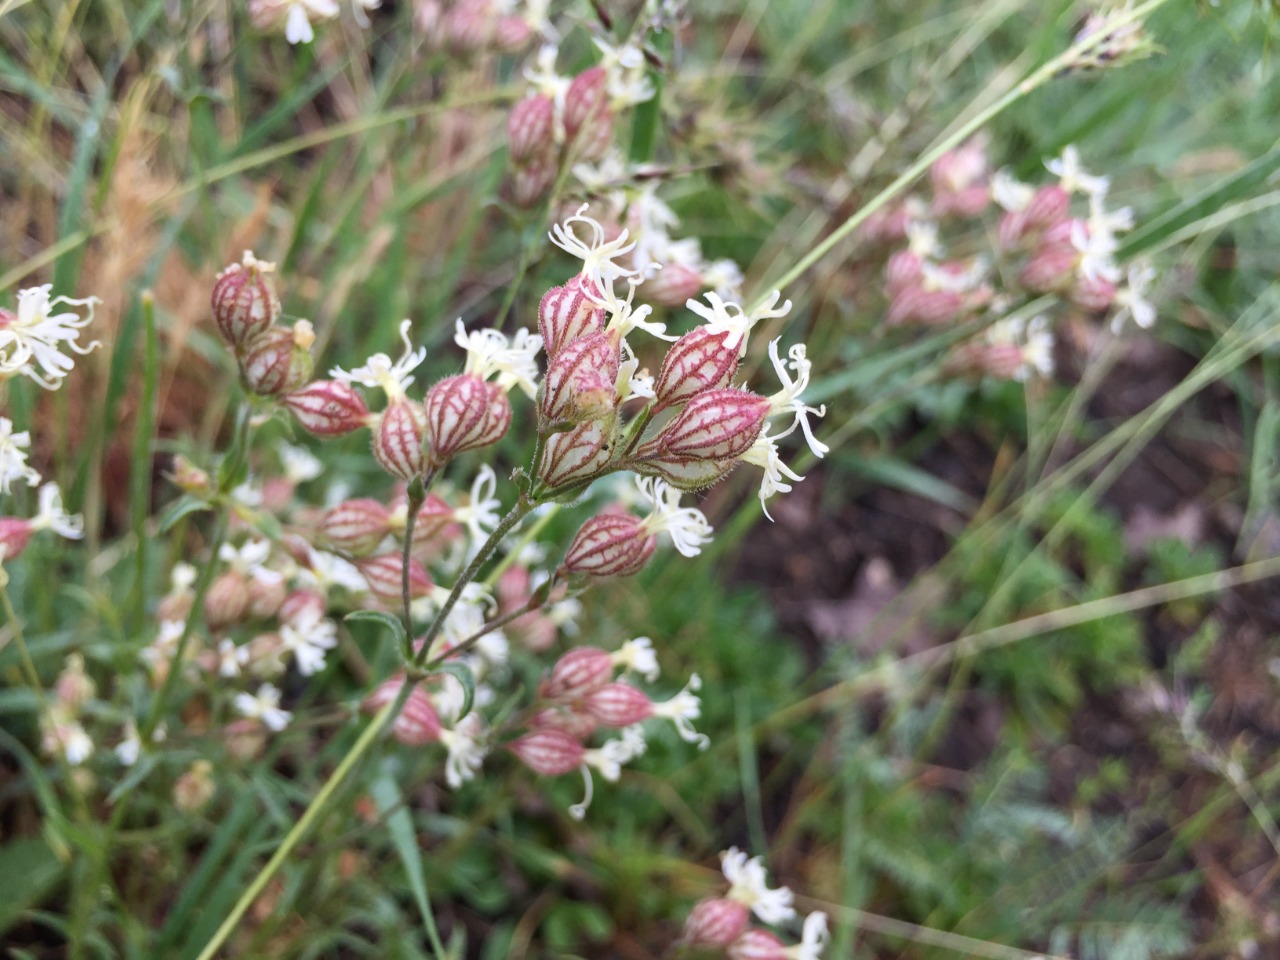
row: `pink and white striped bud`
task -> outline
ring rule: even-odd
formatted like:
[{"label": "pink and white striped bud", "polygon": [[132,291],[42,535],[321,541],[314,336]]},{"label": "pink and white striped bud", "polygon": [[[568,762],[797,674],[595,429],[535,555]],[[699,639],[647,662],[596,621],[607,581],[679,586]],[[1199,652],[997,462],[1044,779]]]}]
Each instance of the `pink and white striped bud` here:
[{"label": "pink and white striped bud", "polygon": [[704,391],[728,387],[738,369],[740,358],[740,349],[735,332],[701,326],[679,338],[668,350],[655,381],[655,412],[685,401]]},{"label": "pink and white striped bud", "polygon": [[517,166],[522,166],[535,158],[544,157],[555,149],[553,130],[555,108],[551,97],[535,93],[516,103],[509,114],[507,128],[511,161]]},{"label": "pink and white striped bud", "polygon": [[316,338],[310,322],[299,320],[292,329],[274,325],[244,344],[239,355],[241,372],[246,388],[260,396],[274,396],[299,389],[306,383],[312,372],[311,346]]},{"label": "pink and white striped bud", "polygon": [[701,392],[691,398],[680,413],[652,440],[638,451],[637,460],[675,458],[734,462],[749,450],[758,438],[772,407],[769,399],[745,389],[721,388]]},{"label": "pink and white striped bud", "polygon": [[379,501],[369,498],[358,498],[344,501],[326,511],[321,521],[320,532],[330,545],[353,556],[365,556],[373,552],[392,530],[391,511]]},{"label": "pink and white striped bud", "polygon": [[590,714],[572,705],[563,705],[556,707],[551,707],[537,712],[530,721],[530,727],[534,729],[557,729],[580,741],[585,741],[598,728],[598,721]]},{"label": "pink and white striped bud", "polygon": [[269,619],[276,617],[288,593],[287,587],[283,579],[250,577],[248,585],[245,611],[248,618]]},{"label": "pink and white striped bud", "polygon": [[33,524],[27,519],[8,517],[0,517],[0,561],[14,560],[25,550],[35,530]]},{"label": "pink and white striped bud", "polygon": [[592,285],[590,292],[594,293],[594,282],[580,274],[563,286],[551,288],[543,297],[540,303],[538,317],[539,329],[549,361],[553,360],[570,341],[604,329],[604,309],[588,296],[587,283]]},{"label": "pink and white striped bud", "polygon": [[579,482],[591,477],[605,467],[611,459],[613,442],[616,429],[616,421],[593,420],[581,424],[566,432],[555,433],[549,437],[544,447],[538,470],[539,479],[549,487],[556,488]]},{"label": "pink and white striped bud", "polygon": [[222,335],[233,347],[238,348],[272,325],[280,317],[281,307],[271,276],[275,269],[274,264],[257,260],[250,251],[245,251],[241,263],[230,265],[218,274],[211,296],[211,304],[215,320]]},{"label": "pink and white striped bud", "polygon": [[569,574],[582,574],[598,577],[631,575],[637,573],[651,557],[655,549],[657,538],[648,532],[642,519],[628,513],[605,513],[589,518],[578,531],[566,552],[560,569]]},{"label": "pink and white striped bud", "polygon": [[555,180],[558,170],[557,164],[550,157],[533,159],[525,165],[515,167],[510,174],[509,196],[516,206],[527,209],[534,206],[544,197]]},{"label": "pink and white striped bud", "polygon": [[429,390],[424,403],[428,454],[432,466],[439,467],[461,452],[490,445],[497,442],[509,428],[512,412],[505,390],[496,383],[488,383],[475,374],[459,374],[440,381]]},{"label": "pink and white striped bud", "polygon": [[[420,686],[414,687],[392,727],[392,735],[400,742],[408,746],[419,746],[440,740],[442,726],[438,714],[428,693]],[[404,675],[399,675],[382,682],[365,700],[361,708],[368,713],[376,713],[398,697],[405,681]]]},{"label": "pink and white striped bud", "polygon": [[248,603],[248,590],[249,584],[246,577],[235,571],[227,571],[215,577],[206,593],[204,603],[206,623],[211,630],[219,630],[237,622],[245,615]]},{"label": "pink and white striped bud", "polygon": [[598,332],[572,339],[550,362],[542,386],[540,401],[540,415],[545,424],[576,423],[598,419],[610,413],[618,402],[616,387],[620,363],[619,348],[606,333]]},{"label": "pink and white striped bud", "polygon": [[1081,256],[1072,246],[1055,243],[1042,245],[1026,264],[1019,276],[1019,283],[1030,291],[1038,293],[1065,292],[1072,285]]},{"label": "pink and white striped bud", "polygon": [[283,399],[283,403],[293,414],[301,426],[311,434],[322,437],[340,436],[369,425],[371,414],[362,396],[346,383],[334,380],[317,380],[299,390],[287,394]]},{"label": "pink and white striped bud", "polygon": [[1082,274],[1077,277],[1068,294],[1070,300],[1085,310],[1093,312],[1102,312],[1111,308],[1116,296],[1117,288],[1114,283],[1102,276],[1091,277]]},{"label": "pink and white striped bud", "polygon": [[[374,597],[389,607],[397,607],[402,603],[403,560],[401,554],[394,552],[360,560],[355,565],[368,583],[370,591]],[[409,570],[409,591],[411,600],[430,595],[433,589],[433,584],[425,568],[415,559],[411,558]]]},{"label": "pink and white striped bud", "polygon": [[663,266],[658,273],[644,284],[642,292],[643,298],[653,304],[666,307],[680,307],[688,300],[697,296],[706,284],[700,272],[687,264],[679,263],[670,263]]},{"label": "pink and white striped bud", "polygon": [[978,342],[971,342],[957,347],[947,365],[949,369],[961,374],[985,375],[1004,380],[1018,380],[1024,365],[1024,348],[1016,343],[989,344]]},{"label": "pink and white striped bud", "polygon": [[383,469],[395,477],[408,481],[422,474],[425,466],[425,458],[423,449],[426,426],[426,415],[423,405],[406,397],[397,397],[392,400],[379,416],[377,424],[373,430],[372,452],[375,459]]},{"label": "pink and white striped bud", "polygon": [[323,594],[315,590],[307,589],[297,589],[288,594],[279,609],[278,616],[282,624],[314,623],[323,618],[326,612],[327,602]]},{"label": "pink and white striped bud", "polygon": [[642,722],[654,715],[653,704],[648,696],[632,685],[618,682],[606,684],[584,697],[582,702],[583,708],[602,724],[611,727],[619,728]]},{"label": "pink and white striped bud", "polygon": [[505,52],[512,53],[517,52],[527,46],[534,35],[533,27],[523,17],[515,15],[505,15],[497,18],[493,31],[493,40],[496,47]]},{"label": "pink and white striped bud", "polygon": [[920,255],[911,249],[894,252],[886,263],[885,274],[885,289],[889,297],[893,298],[905,290],[922,285],[923,279],[923,261]]},{"label": "pink and white striped bud", "polygon": [[727,949],[726,955],[729,960],[789,960],[793,955],[779,938],[770,932],[756,927],[743,932]]},{"label": "pink and white striped bud", "polygon": [[693,946],[726,947],[735,941],[746,929],[749,919],[749,906],[738,901],[725,898],[707,898],[694,905],[685,923],[683,941],[687,944]]},{"label": "pink and white striped bud", "polygon": [[564,731],[556,728],[543,727],[512,741],[507,746],[522,762],[536,773],[546,776],[557,776],[573,771],[583,764],[586,752],[582,743]]},{"label": "pink and white striped bud", "polygon": [[922,323],[930,325],[940,325],[957,319],[966,311],[966,300],[962,292],[951,290],[930,290],[917,286],[904,289],[892,299],[886,314],[885,321],[890,327],[910,323]]},{"label": "pink and white striped bud", "polygon": [[607,149],[612,139],[613,118],[607,102],[607,74],[603,66],[596,66],[580,73],[572,80],[565,94],[563,124],[567,140],[574,145],[574,155],[581,160],[598,159]]},{"label": "pink and white striped bud", "polygon": [[1023,210],[1026,228],[1030,230],[1046,230],[1068,219],[1070,214],[1071,196],[1059,183],[1039,188]]},{"label": "pink and white striped bud", "polygon": [[549,675],[540,686],[540,696],[550,699],[577,699],[599,688],[611,680],[615,667],[614,657],[602,649],[591,647],[576,647],[564,654],[553,667]]}]

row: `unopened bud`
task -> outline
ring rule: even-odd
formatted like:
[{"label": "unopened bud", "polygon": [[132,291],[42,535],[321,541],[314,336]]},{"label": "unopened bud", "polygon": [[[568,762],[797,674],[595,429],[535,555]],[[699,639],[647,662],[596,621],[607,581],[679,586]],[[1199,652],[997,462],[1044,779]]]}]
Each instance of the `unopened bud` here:
[{"label": "unopened bud", "polygon": [[519,51],[529,44],[534,32],[528,21],[518,15],[505,15],[498,18],[493,29],[493,38],[495,46],[500,50],[511,53]]},{"label": "unopened bud", "polygon": [[704,326],[696,328],[678,339],[668,350],[654,384],[656,398],[655,412],[687,400],[704,391],[728,387],[738,369],[740,349],[739,344],[727,345],[734,335],[729,331],[716,331]]},{"label": "unopened bud", "polygon": [[530,721],[530,727],[534,729],[557,729],[580,741],[584,741],[598,728],[598,721],[590,714],[572,705],[554,706],[537,712]]},{"label": "unopened bud", "polygon": [[626,727],[653,716],[653,703],[647,695],[630,684],[614,682],[606,684],[583,698],[583,708],[604,725],[617,728]]},{"label": "unopened bud", "polygon": [[584,574],[598,577],[631,575],[639,571],[653,554],[656,544],[656,537],[645,530],[642,519],[626,513],[604,513],[588,519],[578,531],[565,554],[561,569],[570,574]]},{"label": "unopened bud", "polygon": [[543,157],[554,148],[553,134],[554,114],[554,103],[549,96],[535,94],[525,98],[513,106],[508,119],[508,137],[511,161],[517,166],[522,166],[536,157]]},{"label": "unopened bud", "polygon": [[1069,245],[1054,243],[1043,245],[1029,260],[1019,276],[1019,284],[1036,293],[1065,292],[1073,283],[1080,258],[1079,252]]},{"label": "unopened bud", "polygon": [[1076,279],[1069,293],[1070,300],[1083,309],[1094,312],[1102,312],[1108,310],[1114,302],[1117,290],[1114,283],[1102,276],[1090,277],[1081,274]]},{"label": "unopened bud", "polygon": [[428,454],[432,465],[438,467],[462,452],[487,446],[497,442],[509,428],[512,412],[505,390],[496,383],[488,383],[473,374],[459,374],[440,381],[429,390],[424,403]]},{"label": "unopened bud", "polygon": [[549,360],[553,360],[572,340],[604,329],[604,309],[587,296],[586,284],[594,285],[592,281],[579,275],[564,286],[554,287],[544,295],[539,305],[538,324]]},{"label": "unopened bud", "polygon": [[248,602],[248,584],[245,577],[234,571],[227,571],[217,576],[211,584],[206,594],[204,603],[206,622],[210,630],[218,630],[237,622],[244,616]]},{"label": "unopened bud", "polygon": [[288,594],[279,609],[278,616],[282,624],[296,624],[316,621],[323,617],[326,611],[327,603],[325,596],[318,591],[309,589],[297,589]]},{"label": "unopened bud", "polygon": [[576,769],[584,763],[585,749],[581,742],[562,730],[545,726],[511,742],[507,746],[522,762],[536,773],[547,776],[558,776]]},{"label": "unopened bud", "polygon": [[8,517],[0,517],[0,561],[5,561],[17,558],[25,549],[29,542],[34,530],[30,521],[25,519]]},{"label": "unopened bud", "polygon": [[[392,728],[392,735],[400,742],[408,746],[418,746],[439,740],[441,732],[440,719],[428,693],[420,686],[416,686],[409,695]],[[363,708],[366,712],[375,713],[398,697],[405,681],[401,675],[383,682],[364,701]]]},{"label": "unopened bud", "polygon": [[670,263],[663,266],[654,277],[644,284],[642,294],[645,299],[656,305],[668,307],[680,307],[688,300],[697,296],[705,285],[701,273],[689,265],[678,263]]},{"label": "unopened bud", "polygon": [[175,455],[173,462],[173,470],[171,476],[173,483],[185,493],[199,497],[209,495],[212,491],[212,483],[209,474],[205,471],[195,466],[192,462],[182,455]]},{"label": "unopened bud", "polygon": [[769,399],[744,389],[722,388],[703,391],[691,398],[680,413],[656,437],[637,452],[637,459],[661,458],[684,458],[732,462],[747,452],[759,437],[771,408]]},{"label": "unopened bud", "polygon": [[246,615],[253,618],[268,619],[275,617],[278,613],[288,592],[287,586],[282,578],[261,579],[251,576],[246,593]]},{"label": "unopened bud", "polygon": [[212,775],[212,764],[207,760],[196,760],[189,769],[179,776],[173,788],[173,799],[175,807],[180,811],[187,814],[198,813],[207,805],[214,795],[216,788]]},{"label": "unopened bud", "polygon": [[909,288],[920,286],[923,280],[923,262],[921,256],[913,250],[907,249],[894,252],[885,265],[885,289],[890,298]]},{"label": "unopened bud", "polygon": [[337,549],[353,556],[365,556],[373,552],[391,531],[391,514],[387,507],[372,498],[358,498],[344,501],[326,511],[321,522],[320,531],[328,543]]},{"label": "unopened bud", "polygon": [[404,396],[392,400],[380,416],[373,432],[373,454],[378,463],[390,474],[404,480],[410,480],[422,474],[425,463],[423,447],[426,424],[426,416],[423,405]]},{"label": "unopened bud", "polygon": [[892,298],[885,316],[885,322],[890,326],[912,323],[935,325],[943,324],[956,319],[962,315],[966,308],[966,298],[961,292],[952,290],[931,290],[918,286],[913,286],[902,291]]},{"label": "unopened bud", "polygon": [[510,173],[510,198],[516,206],[527,209],[537,204],[546,194],[556,178],[558,170],[556,163],[548,157],[534,159],[525,165],[516,167]]},{"label": "unopened bud", "polygon": [[745,931],[726,950],[727,960],[789,960],[791,954],[781,940],[771,932],[756,927]]},{"label": "unopened bud", "polygon": [[252,337],[264,331],[278,319],[281,309],[271,276],[275,269],[274,264],[256,260],[251,251],[246,251],[240,264],[231,265],[219,273],[212,291],[211,302],[215,320],[224,338],[235,348],[247,343]]},{"label": "unopened bud", "polygon": [[617,421],[612,419],[608,422],[596,420],[583,423],[566,432],[555,433],[547,439],[539,465],[539,479],[549,487],[555,488],[583,481],[597,473],[610,462]]},{"label": "unopened bud", "polygon": [[345,435],[369,424],[370,413],[362,396],[347,384],[333,380],[319,380],[286,395],[282,402],[293,414],[303,428],[312,434],[323,437]]},{"label": "unopened bud", "polygon": [[[389,607],[397,607],[402,601],[403,575],[403,557],[398,553],[388,553],[355,562],[357,567],[368,583],[370,591],[375,597]],[[411,600],[431,594],[433,584],[425,568],[415,559],[411,558],[409,570],[409,591]]]},{"label": "unopened bud", "polygon": [[545,424],[574,423],[598,419],[612,411],[617,402],[616,384],[620,362],[618,347],[605,332],[597,332],[573,339],[550,361],[542,386],[540,401],[540,415]]},{"label": "unopened bud", "polygon": [[274,325],[242,345],[240,356],[240,367],[245,384],[250,391],[261,396],[273,396],[298,389],[306,383],[312,371],[310,348],[315,336],[310,323],[301,319],[292,329]]},{"label": "unopened bud", "polygon": [[602,686],[612,678],[615,665],[612,656],[604,650],[593,647],[578,647],[570,650],[559,659],[540,688],[540,694],[547,699],[572,699],[579,698]]},{"label": "unopened bud", "polygon": [[603,67],[597,65],[575,76],[566,92],[563,119],[566,136],[573,145],[574,155],[581,160],[596,160],[605,153],[612,140],[613,118],[607,103],[607,74]]},{"label": "unopened bud", "polygon": [[749,920],[749,909],[746,904],[726,898],[707,898],[694,905],[685,923],[683,941],[690,946],[703,946],[726,947],[737,939],[746,928]]}]

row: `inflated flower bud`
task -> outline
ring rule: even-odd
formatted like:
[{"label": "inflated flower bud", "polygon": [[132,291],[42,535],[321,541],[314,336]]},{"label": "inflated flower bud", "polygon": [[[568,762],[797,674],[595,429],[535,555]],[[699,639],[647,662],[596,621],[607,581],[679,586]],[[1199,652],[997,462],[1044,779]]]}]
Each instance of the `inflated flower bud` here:
[{"label": "inflated flower bud", "polygon": [[573,699],[578,698],[602,686],[612,678],[615,665],[613,657],[605,651],[594,647],[578,647],[570,650],[557,661],[546,680],[541,684],[539,692],[542,697],[550,699]]},{"label": "inflated flower bud", "polygon": [[238,348],[269,327],[278,319],[281,309],[271,276],[276,265],[256,260],[251,251],[245,251],[241,263],[231,265],[218,274],[211,296],[211,303],[215,320],[224,338],[234,347]]},{"label": "inflated flower bud", "polygon": [[1108,310],[1115,300],[1117,289],[1114,283],[1102,276],[1092,277],[1080,275],[1076,279],[1068,294],[1070,300],[1083,309],[1094,312],[1102,312]]},{"label": "inflated flower bud", "polygon": [[547,776],[557,776],[577,769],[584,761],[586,751],[582,743],[564,731],[556,728],[543,727],[513,741],[507,746],[522,762],[536,773]]},{"label": "inflated flower bud", "polygon": [[27,546],[34,531],[34,527],[29,520],[9,517],[0,517],[0,560],[12,560],[21,554]]},{"label": "inflated flower bud", "polygon": [[620,728],[644,721],[654,715],[653,704],[649,697],[637,688],[625,683],[611,682],[585,696],[582,703],[583,708],[601,723],[607,726]]},{"label": "inflated flower bud", "polygon": [[248,602],[248,584],[244,576],[234,571],[227,571],[217,576],[212,582],[206,594],[204,603],[206,622],[211,630],[218,630],[238,621],[244,616]]},{"label": "inflated flower bud", "polygon": [[316,590],[308,589],[298,589],[289,593],[279,608],[278,616],[282,624],[293,624],[314,622],[323,617],[326,611],[327,603],[325,596]]},{"label": "inflated flower bud", "polygon": [[171,475],[172,482],[185,493],[195,496],[206,496],[212,494],[212,482],[208,473],[196,466],[183,455],[175,455],[173,462],[173,469]]},{"label": "inflated flower bud", "polygon": [[283,403],[293,414],[303,428],[313,435],[324,437],[344,435],[368,425],[371,415],[361,395],[348,385],[337,380],[320,380],[287,394],[283,399]]},{"label": "inflated flower bud", "polygon": [[364,556],[373,552],[392,530],[391,513],[387,507],[372,498],[358,498],[344,501],[326,511],[321,522],[320,531],[327,542],[335,548],[354,556]]},{"label": "inflated flower bud", "polygon": [[908,249],[895,252],[889,259],[885,268],[885,290],[890,298],[909,288],[919,286],[923,280],[923,261],[920,255],[912,250]]},{"label": "inflated flower bud", "polygon": [[542,729],[547,728],[560,730],[580,741],[584,741],[598,728],[598,721],[591,715],[571,705],[563,705],[542,710],[536,713],[529,722],[532,729]]},{"label": "inflated flower bud", "polygon": [[531,208],[543,198],[556,179],[558,168],[554,160],[548,157],[533,159],[525,165],[515,167],[510,174],[510,196],[513,203],[520,208]]},{"label": "inflated flower bud", "polygon": [[[393,724],[392,735],[400,742],[408,746],[418,746],[439,740],[442,728],[438,714],[427,692],[419,686],[413,689]],[[383,682],[364,701],[363,708],[366,712],[376,713],[398,697],[405,679],[401,675]]]},{"label": "inflated flower bud", "polygon": [[792,955],[782,941],[771,932],[756,927],[743,932],[739,938],[730,945],[726,951],[726,955],[729,960],[788,960]]},{"label": "inflated flower bud", "polygon": [[939,325],[956,319],[966,311],[966,298],[961,292],[953,290],[929,290],[919,286],[913,286],[899,292],[891,301],[885,316],[885,322],[891,326],[909,323],[921,323],[931,325]]},{"label": "inflated flower bud", "polygon": [[683,941],[690,946],[703,946],[726,947],[737,939],[746,928],[749,921],[749,906],[738,901],[725,898],[707,898],[694,905],[686,921],[683,934]]},{"label": "inflated flower bud", "polygon": [[1042,245],[1027,263],[1019,276],[1019,284],[1036,293],[1063,292],[1070,287],[1075,278],[1076,268],[1080,259],[1079,252],[1070,246],[1058,243]]},{"label": "inflated flower bud", "polygon": [[572,340],[604,329],[604,309],[587,296],[586,285],[594,282],[579,275],[565,285],[550,289],[543,297],[539,305],[538,320],[539,329],[549,361],[553,360]]},{"label": "inflated flower bud", "polygon": [[712,329],[704,326],[696,328],[678,339],[668,350],[654,384],[656,412],[689,399],[703,391],[727,387],[738,370],[740,347],[732,331]]},{"label": "inflated flower bud", "polygon": [[[403,559],[400,553],[396,552],[356,561],[356,566],[368,583],[370,591],[378,600],[391,607],[398,606],[402,601]],[[425,568],[415,559],[411,558],[409,572],[410,599],[429,596],[434,586]]]},{"label": "inflated flower bud", "polygon": [[499,16],[493,28],[493,41],[496,47],[505,52],[512,53],[517,52],[527,46],[534,35],[534,31],[527,20],[520,16],[512,15]]},{"label": "inflated flower bud", "polygon": [[59,707],[64,708],[76,715],[96,694],[96,686],[85,670],[83,657],[79,654],[71,654],[67,659],[66,666],[55,682],[53,693]]},{"label": "inflated flower bud", "polygon": [[181,812],[189,814],[197,813],[207,805],[215,793],[216,785],[212,776],[212,765],[209,760],[195,760],[190,768],[181,775],[174,784],[173,793],[174,806]]},{"label": "inflated flower bud", "polygon": [[744,389],[724,388],[703,391],[690,399],[683,409],[657,436],[638,451],[637,459],[691,458],[700,460],[733,461],[745,454],[759,437],[771,408],[769,399]]},{"label": "inflated flower bud", "polygon": [[514,105],[509,116],[507,125],[510,156],[514,165],[522,166],[532,159],[542,157],[554,149],[553,130],[555,109],[551,97],[534,93]]},{"label": "inflated flower bud", "polygon": [[606,333],[598,332],[572,339],[549,364],[540,395],[540,415],[546,424],[575,423],[601,418],[612,411],[617,402],[616,384],[620,362],[618,348]]},{"label": "inflated flower bud", "polygon": [[556,433],[548,438],[540,460],[538,476],[549,487],[556,488],[585,480],[599,471],[611,460],[616,421],[607,422],[595,420],[583,423],[566,432]]},{"label": "inflated flower bud", "polygon": [[288,593],[288,588],[283,578],[263,579],[251,576],[246,593],[246,615],[252,618],[265,619],[276,617]]},{"label": "inflated flower bud", "polygon": [[488,383],[474,374],[459,374],[440,381],[431,388],[424,402],[428,456],[432,467],[439,467],[461,452],[490,445],[497,442],[509,428],[512,412],[505,390],[496,383]]},{"label": "inflated flower bud", "polygon": [[670,263],[663,266],[656,275],[644,284],[642,294],[647,301],[656,305],[668,307],[680,307],[688,300],[697,296],[705,285],[701,273],[689,265],[678,263]]},{"label": "inflated flower bud", "polygon": [[595,66],[577,75],[570,84],[565,95],[563,121],[566,138],[573,146],[573,155],[576,159],[588,161],[598,159],[606,152],[612,140],[613,130],[613,117],[607,103],[607,74],[603,66]]},{"label": "inflated flower bud", "polygon": [[633,467],[639,475],[655,477],[664,480],[678,489],[689,492],[703,490],[726,476],[740,461],[733,459],[711,459],[691,457],[667,457],[655,456],[635,463]]},{"label": "inflated flower bud", "polygon": [[561,569],[568,574],[584,574],[598,577],[631,575],[639,571],[652,555],[656,546],[656,537],[645,529],[643,520],[630,514],[622,513],[604,513],[588,519],[578,531],[565,554]]},{"label": "inflated flower bud", "polygon": [[373,455],[381,467],[394,476],[407,481],[422,474],[425,464],[423,448],[426,425],[426,415],[423,405],[404,396],[392,400],[380,416],[373,432]]},{"label": "inflated flower bud", "polygon": [[1071,195],[1058,183],[1039,188],[1033,195],[1030,201],[1023,210],[1026,228],[1034,230],[1046,230],[1070,218]]},{"label": "inflated flower bud", "polygon": [[260,396],[274,396],[296,390],[303,386],[311,376],[312,364],[310,349],[315,339],[314,331],[309,321],[299,320],[292,329],[275,325],[243,344],[239,355],[242,376],[247,389]]}]

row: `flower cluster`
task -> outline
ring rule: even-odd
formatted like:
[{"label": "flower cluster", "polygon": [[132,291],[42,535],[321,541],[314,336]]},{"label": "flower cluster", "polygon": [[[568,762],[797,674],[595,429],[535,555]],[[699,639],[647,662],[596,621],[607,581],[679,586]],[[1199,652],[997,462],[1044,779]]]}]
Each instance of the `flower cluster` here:
[{"label": "flower cluster", "polygon": [[[868,220],[863,232],[871,239],[906,241],[906,246],[891,255],[885,267],[886,323],[891,326],[939,326],[981,316],[989,321],[979,335],[958,347],[950,361],[951,370],[1017,380],[1052,374],[1054,338],[1049,314],[1024,317],[1017,309],[1037,296],[1050,295],[1089,313],[1110,313],[1112,327],[1118,332],[1130,318],[1143,329],[1154,322],[1155,312],[1145,295],[1155,271],[1138,262],[1123,270],[1115,259],[1118,233],[1133,228],[1132,210],[1108,206],[1109,179],[1085,171],[1073,146],[1045,164],[1058,181],[1038,187],[1019,182],[1006,170],[991,171],[983,142],[972,141],[940,158],[930,170],[931,198],[914,197]],[[994,248],[977,255],[949,256],[940,237],[944,231],[958,238],[977,235],[997,237]],[[994,222],[984,226],[974,222],[994,212]]]},{"label": "flower cluster", "polygon": [[471,56],[485,51],[514,52],[525,48],[536,36],[555,37],[555,30],[548,18],[549,0],[526,0],[520,4],[512,0],[416,0],[413,6],[415,27],[423,34],[427,45],[434,50],[446,50],[457,56]]},{"label": "flower cluster", "polygon": [[721,854],[723,874],[731,887],[724,896],[703,899],[693,907],[685,923],[683,942],[687,945],[721,950],[729,960],[818,960],[828,939],[827,918],[823,912],[810,913],[804,920],[801,943],[788,947],[774,932],[750,925],[752,914],[764,924],[779,925],[795,918],[792,891],[785,887],[770,890],[766,881],[766,872],[760,857],[750,858],[735,847]]},{"label": "flower cluster", "polygon": [[[282,30],[289,44],[310,43],[315,39],[313,24],[334,20],[340,16],[341,8],[337,0],[249,0],[248,9],[249,17],[256,28],[269,31]],[[381,6],[381,0],[352,0],[352,8],[357,22],[366,28],[369,24],[367,12]]]}]

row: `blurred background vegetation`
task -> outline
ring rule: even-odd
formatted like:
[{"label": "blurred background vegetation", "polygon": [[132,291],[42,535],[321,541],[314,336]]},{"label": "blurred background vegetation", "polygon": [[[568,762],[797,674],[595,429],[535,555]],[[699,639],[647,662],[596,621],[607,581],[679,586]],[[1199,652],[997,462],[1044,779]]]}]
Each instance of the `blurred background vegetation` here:
[{"label": "blurred background vegetation", "polygon": [[[1147,254],[1160,268],[1155,329],[1115,340],[1083,313],[1061,323],[1054,380],[1027,384],[960,381],[944,375],[947,334],[886,328],[881,273],[888,252],[854,234],[792,285],[788,335],[808,342],[832,454],[763,520],[749,484],[734,476],[703,498],[718,539],[697,561],[664,554],[640,576],[592,593],[579,625],[582,638],[655,637],[669,675],[701,674],[706,754],[660,738],[578,825],[563,812],[581,785],[532,779],[507,756],[455,794],[438,784],[438,761],[400,748],[377,756],[251,911],[227,956],[300,958],[430,956],[417,894],[423,881],[450,953],[473,958],[666,956],[691,903],[716,889],[715,854],[731,844],[766,855],[772,875],[834,921],[829,957],[1150,959],[1280,954],[1280,600],[1267,577],[1279,571],[1280,356],[1275,348],[1280,94],[1266,6],[1167,3],[1147,25],[1159,52],[1133,65],[1061,76],[1004,112],[985,132],[992,164],[1043,181],[1042,161],[1072,143],[1138,217],[1121,255]],[[239,388],[206,306],[214,273],[246,247],[279,263],[285,312],[315,322],[319,370],[389,349],[406,315],[429,350],[425,381],[453,371],[453,320],[486,322],[511,298],[511,325],[532,324],[539,296],[573,269],[545,240],[545,211],[520,212],[497,199],[506,168],[505,109],[522,93],[518,56],[433,53],[413,36],[410,4],[385,0],[366,31],[344,19],[302,48],[251,29],[240,3],[176,0],[112,3],[0,2],[0,290],[52,281],[56,292],[103,297],[96,334],[106,345],[59,394],[10,386],[14,419],[41,418],[40,466],[87,516],[83,545],[38,544],[7,570],[38,670],[50,682],[73,650],[124,704],[143,695],[136,655],[151,628],[135,615],[161,593],[172,562],[199,549],[198,524],[164,542],[150,520],[177,496],[164,477],[176,452],[198,458],[225,444]],[[657,163],[665,196],[708,255],[737,258],[757,294],[947,132],[1069,44],[1088,9],[1071,1],[699,0],[669,52],[654,116],[636,123],[632,157]],[[0,644],[0,936],[8,957],[194,957],[358,731],[324,719],[291,727],[256,764],[225,769],[205,810],[179,814],[169,794],[203,745],[176,729],[119,831],[77,814],[59,770],[39,757],[35,702],[6,633]],[[386,486],[360,444],[311,445],[327,466],[314,488]],[[301,708],[360,696],[360,672],[340,666],[295,695]],[[581,28],[567,34],[562,61],[593,62]],[[375,666],[392,655],[353,625],[355,640]],[[155,342],[143,322],[141,291],[155,293]],[[530,685],[545,664],[528,657],[515,670]],[[638,4],[600,1],[622,25]]]}]

